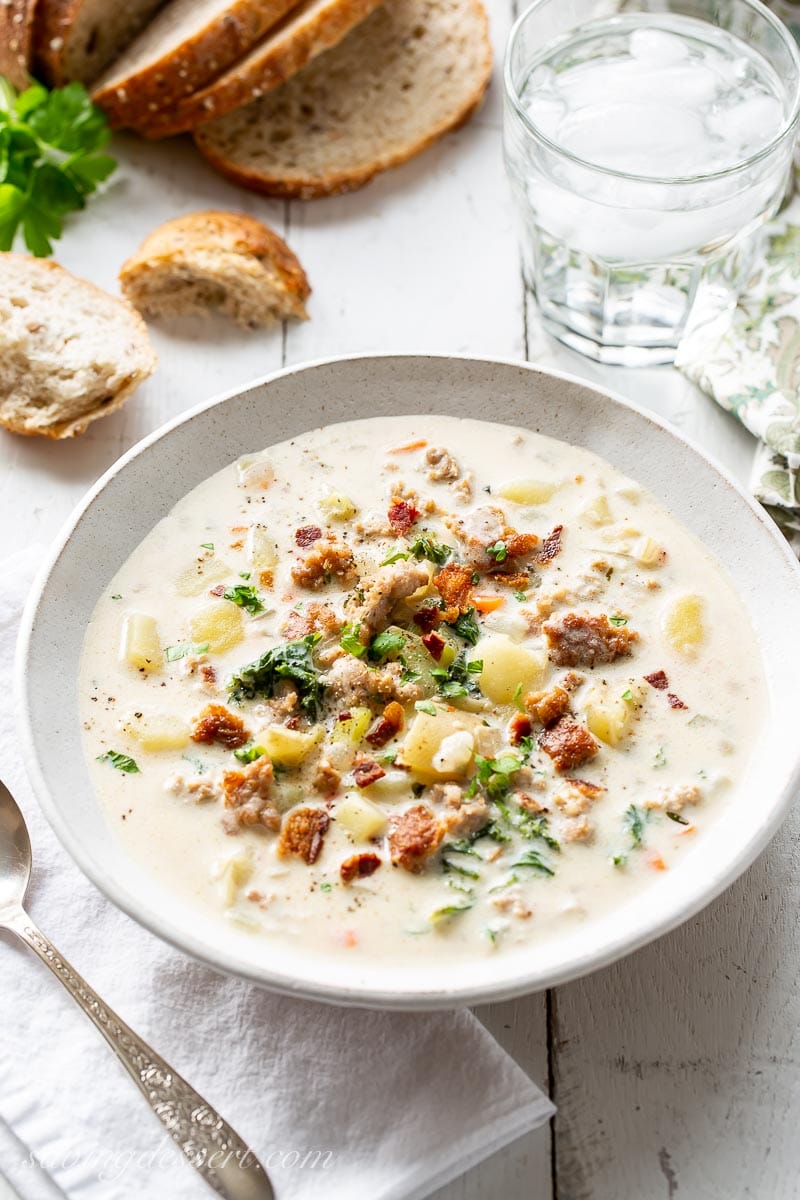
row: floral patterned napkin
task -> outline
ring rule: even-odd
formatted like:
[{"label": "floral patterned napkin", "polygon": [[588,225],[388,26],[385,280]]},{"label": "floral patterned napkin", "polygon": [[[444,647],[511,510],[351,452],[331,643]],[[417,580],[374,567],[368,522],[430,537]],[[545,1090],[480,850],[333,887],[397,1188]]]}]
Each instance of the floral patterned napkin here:
[{"label": "floral patterned napkin", "polygon": [[735,415],[758,440],[751,477],[752,492],[766,507],[800,554],[800,194],[796,196],[768,227],[765,251],[735,309],[722,317],[690,328],[678,349],[675,365],[727,410]]}]

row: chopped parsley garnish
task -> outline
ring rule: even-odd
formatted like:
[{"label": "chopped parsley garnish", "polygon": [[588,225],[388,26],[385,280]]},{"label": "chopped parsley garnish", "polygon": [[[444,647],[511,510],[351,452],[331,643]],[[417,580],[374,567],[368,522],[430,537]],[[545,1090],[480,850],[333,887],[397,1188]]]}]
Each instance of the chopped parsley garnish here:
[{"label": "chopped parsley garnish", "polygon": [[486,553],[491,557],[499,564],[505,562],[508,557],[508,549],[505,541],[499,540],[492,545],[486,548]]},{"label": "chopped parsley garnish", "polygon": [[234,757],[240,762],[244,764],[250,764],[267,753],[264,747],[256,745],[241,747],[233,751]]},{"label": "chopped parsley garnish", "polygon": [[243,571],[239,572],[239,576],[246,581],[251,578],[251,572]]},{"label": "chopped parsley garnish", "polygon": [[436,683],[437,690],[441,696],[450,699],[470,696],[477,697],[481,695],[480,690],[474,677],[483,671],[483,660],[472,660],[467,663],[464,651],[461,651],[447,668],[440,667],[432,668],[430,672]]},{"label": "chopped parsley garnish", "polygon": [[653,768],[661,768],[667,764],[666,754],[663,746],[660,746],[657,751],[653,761]]},{"label": "chopped parsley garnish", "polygon": [[523,603],[528,599],[527,593],[523,591],[515,591],[514,594],[515,598],[518,602]]},{"label": "chopped parsley garnish", "polygon": [[443,543],[432,532],[424,531],[410,544],[410,553],[418,560],[426,559],[436,564],[441,565],[445,563],[452,553],[452,548]]},{"label": "chopped parsley garnish", "polygon": [[200,547],[209,551],[213,552],[215,548],[213,541],[208,543],[200,543]]},{"label": "chopped parsley garnish", "polygon": [[512,864],[512,868],[528,868],[547,876],[554,876],[555,872],[551,866],[546,862],[536,850],[529,848],[523,854],[523,855]]},{"label": "chopped parsley garnish", "polygon": [[690,822],[678,812],[671,810],[666,810],[666,816],[673,821],[681,825],[688,826]]},{"label": "chopped parsley garnish", "polygon": [[622,699],[627,702],[631,702],[633,699],[633,695],[630,687],[622,693]]},{"label": "chopped parsley garnish", "polygon": [[98,762],[108,762],[116,769],[125,773],[140,773],[140,769],[134,759],[128,756],[113,750],[109,750],[96,758]]},{"label": "chopped parsley garnish", "polygon": [[377,635],[372,641],[369,647],[369,657],[371,661],[377,662],[400,653],[405,647],[407,639],[403,632],[391,627]]},{"label": "chopped parsley garnish", "polygon": [[229,694],[232,701],[241,703],[245,699],[253,699],[258,696],[272,697],[278,684],[286,679],[293,683],[297,691],[301,709],[310,720],[315,721],[322,700],[324,689],[321,674],[313,664],[312,651],[323,635],[318,632],[307,635],[301,639],[283,643],[267,651],[258,659],[242,668],[231,677]]},{"label": "chopped parsley garnish", "polygon": [[480,628],[475,618],[475,609],[471,608],[464,613],[460,614],[456,620],[449,625],[452,630],[470,645],[473,646],[478,642],[480,635]]},{"label": "chopped parsley garnish", "polygon": [[323,881],[320,885],[320,891],[326,893],[330,893],[332,890],[332,886],[331,882],[327,881]]},{"label": "chopped parsley garnish", "polygon": [[110,598],[113,600],[118,600],[122,599],[122,595],[118,593],[116,594],[112,594]]},{"label": "chopped parsley garnish", "polygon": [[389,553],[380,563],[381,566],[393,564],[401,560],[408,560],[410,553],[395,546]]},{"label": "chopped parsley garnish", "polygon": [[518,711],[524,714],[526,710],[521,700],[523,689],[522,683],[521,682],[517,684],[513,696],[512,701]]},{"label": "chopped parsley garnish", "polygon": [[621,627],[627,625],[628,621],[628,618],[617,615],[612,615],[609,619],[610,624],[615,627]]},{"label": "chopped parsley garnish", "polygon": [[635,848],[641,846],[643,842],[645,819],[641,810],[636,805],[632,804],[626,809],[624,816],[624,823],[626,830],[630,836],[632,844]]},{"label": "chopped parsley garnish", "polygon": [[352,624],[344,625],[340,639],[340,646],[347,652],[357,657],[361,657],[366,653],[367,647],[360,639],[359,635],[360,627],[360,623]]},{"label": "chopped parsley garnish", "polygon": [[473,797],[481,788],[488,799],[493,801],[504,800],[511,788],[511,780],[524,763],[516,756],[508,752],[492,760],[476,754],[474,759],[476,770],[466,794]]},{"label": "chopped parsley garnish", "polygon": [[165,653],[168,661],[176,661],[191,655],[199,655],[209,651],[209,642],[202,643],[182,642],[166,647]]},{"label": "chopped parsley garnish", "polygon": [[415,710],[431,716],[437,716],[437,710],[434,704],[429,701],[420,700],[415,702]]},{"label": "chopped parsley garnish", "polygon": [[265,607],[255,587],[247,585],[236,585],[231,588],[226,589],[223,594],[223,598],[246,610],[251,615],[255,616],[264,611]]}]

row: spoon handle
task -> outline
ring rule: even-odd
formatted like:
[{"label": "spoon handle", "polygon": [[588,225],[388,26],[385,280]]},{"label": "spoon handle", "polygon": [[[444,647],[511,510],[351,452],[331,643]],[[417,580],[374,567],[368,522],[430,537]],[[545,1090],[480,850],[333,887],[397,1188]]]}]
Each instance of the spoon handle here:
[{"label": "spoon handle", "polygon": [[101,1032],[172,1139],[214,1192],[228,1200],[275,1200],[267,1174],[253,1153],[239,1136],[199,1094],[110,1009],[34,924],[23,910],[3,923],[34,951],[66,988],[74,1000]]}]

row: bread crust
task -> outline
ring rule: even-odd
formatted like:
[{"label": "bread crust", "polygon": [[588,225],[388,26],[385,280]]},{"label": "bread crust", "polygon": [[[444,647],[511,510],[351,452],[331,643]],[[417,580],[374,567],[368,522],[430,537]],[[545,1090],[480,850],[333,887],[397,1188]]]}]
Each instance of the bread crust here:
[{"label": "bread crust", "polygon": [[119,79],[113,65],[94,86],[92,99],[103,108],[113,128],[120,128],[142,119],[142,115],[165,109],[182,101],[212,81],[244,54],[297,4],[297,0],[230,0],[226,10],[160,57]]},{"label": "bread crust", "polygon": [[143,114],[130,125],[146,138],[156,139],[192,130],[216,117],[224,115],[284,82],[322,52],[336,45],[350,30],[379,6],[382,0],[328,0],[323,5],[317,0],[305,0],[298,8],[292,11],[242,60],[212,83],[167,111]]},{"label": "bread crust", "polygon": [[33,34],[33,66],[37,77],[41,77],[50,87],[62,86],[70,81],[65,62],[69,32],[76,23],[86,0],[33,0],[37,5]]},{"label": "bread crust", "polygon": [[34,25],[37,9],[41,7],[39,0],[10,0],[0,6],[0,75],[5,76],[18,90],[23,90],[31,84],[29,72],[32,63],[33,49]]},{"label": "bread crust", "polygon": [[146,326],[140,315],[127,301],[111,295],[96,285],[73,274],[52,260],[37,259],[21,253],[5,252],[0,255],[0,271],[4,262],[12,262],[20,272],[47,276],[53,288],[66,285],[102,299],[103,306],[116,306],[129,324],[131,339],[135,344],[140,363],[120,381],[113,397],[105,399],[92,410],[60,421],[52,421],[45,425],[37,425],[29,420],[9,414],[6,404],[7,397],[0,395],[0,426],[14,433],[26,436],[39,436],[58,440],[81,435],[93,421],[119,409],[136,389],[156,368],[156,356],[150,344]]},{"label": "bread crust", "polygon": [[469,6],[479,19],[483,51],[479,75],[470,95],[446,117],[433,123],[424,135],[383,155],[371,163],[337,171],[329,171],[323,178],[317,175],[304,177],[299,170],[290,177],[258,171],[237,163],[214,145],[211,129],[199,128],[193,136],[200,151],[214,169],[234,183],[261,194],[288,199],[310,200],[344,194],[367,185],[381,172],[401,165],[420,153],[445,134],[459,129],[469,121],[482,104],[491,78],[493,58],[486,12],[479,0],[469,0]]}]

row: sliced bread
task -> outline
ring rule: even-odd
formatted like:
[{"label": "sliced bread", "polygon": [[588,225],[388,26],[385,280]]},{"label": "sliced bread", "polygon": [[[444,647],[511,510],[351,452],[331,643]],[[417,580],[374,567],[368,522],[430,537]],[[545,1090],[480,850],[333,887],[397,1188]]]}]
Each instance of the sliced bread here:
[{"label": "sliced bread", "polygon": [[22,90],[30,84],[29,74],[32,63],[34,22],[39,0],[0,0],[0,75],[4,76],[17,88]]},{"label": "sliced bread", "polygon": [[113,4],[106,0],[41,0],[38,6],[34,35],[34,73],[52,86],[60,86],[67,82],[76,80],[88,85],[94,82],[107,65],[120,55],[165,0],[127,0]]},{"label": "sliced bread", "polygon": [[299,0],[172,0],[98,80],[93,90],[93,98],[105,111],[112,125],[118,127],[134,122],[141,115],[174,105],[217,77],[244,54],[296,4]]},{"label": "sliced bread", "polygon": [[328,51],[283,86],[237,111],[203,126],[195,135],[198,148],[216,169],[240,185],[271,195],[306,199],[345,192],[363,186],[378,172],[405,162],[447,131],[464,123],[480,104],[491,75],[492,58],[486,14],[478,0],[389,0],[335,48]]},{"label": "sliced bread", "polygon": [[128,300],[146,316],[204,315],[218,309],[251,329],[286,318],[307,318],[305,302],[311,291],[301,264],[283,240],[263,223],[245,214],[205,211],[170,220],[150,234],[136,253],[121,267],[120,283]]},{"label": "sliced bread", "polygon": [[153,372],[156,360],[142,319],[125,301],[115,298],[89,283],[76,277],[52,261],[9,252],[0,253],[0,425],[16,433],[62,438],[80,435],[92,421],[119,408],[141,382]]},{"label": "sliced bread", "polygon": [[142,114],[131,126],[147,137],[158,138],[191,130],[214,117],[227,113],[278,85],[298,71],[319,54],[337,43],[378,5],[381,0],[304,0],[242,59],[213,82],[169,109]]}]

